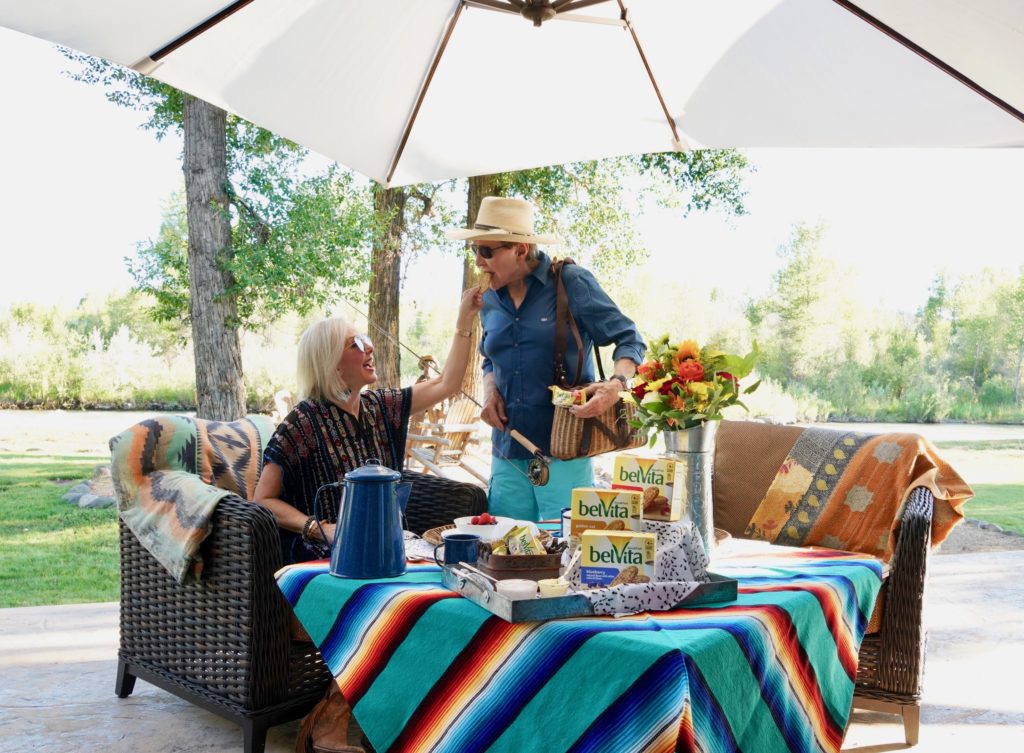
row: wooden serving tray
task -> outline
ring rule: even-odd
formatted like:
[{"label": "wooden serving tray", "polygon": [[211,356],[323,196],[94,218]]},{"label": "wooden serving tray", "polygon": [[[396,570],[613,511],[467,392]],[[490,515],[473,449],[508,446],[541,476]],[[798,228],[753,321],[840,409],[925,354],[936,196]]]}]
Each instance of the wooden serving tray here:
[{"label": "wooden serving tray", "polygon": [[[490,612],[510,623],[538,621],[594,615],[593,608],[589,600],[578,594],[555,597],[515,600],[510,600],[497,592],[481,587],[477,581],[464,578],[446,565],[443,569],[443,582],[446,587],[460,594]],[[737,596],[737,580],[709,572],[710,581],[700,585],[675,608],[735,600]]]},{"label": "wooden serving tray", "polygon": [[562,554],[514,555],[495,555],[484,547],[479,548],[477,567],[498,580],[518,578],[534,580],[539,580],[547,578],[557,578],[560,573]]}]

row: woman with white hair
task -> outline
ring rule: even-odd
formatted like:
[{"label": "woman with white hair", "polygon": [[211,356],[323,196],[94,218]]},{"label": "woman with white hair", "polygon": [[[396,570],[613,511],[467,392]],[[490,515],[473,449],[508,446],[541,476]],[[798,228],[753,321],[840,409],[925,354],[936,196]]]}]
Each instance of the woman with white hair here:
[{"label": "woman with white hair", "polygon": [[[372,340],[340,317],[316,321],[304,332],[299,343],[297,374],[300,402],[283,420],[268,443],[264,455],[264,467],[253,497],[255,502],[271,510],[280,529],[284,563],[289,564],[326,556],[326,548],[313,513],[314,494],[322,485],[334,482],[371,458],[392,469],[402,470],[409,414],[423,411],[458,392],[467,367],[472,320],[483,304],[478,288],[465,291],[458,312],[455,332],[442,376],[401,389],[363,389],[377,381]],[[322,526],[329,540],[333,540],[339,494],[335,489],[321,493]]]}]

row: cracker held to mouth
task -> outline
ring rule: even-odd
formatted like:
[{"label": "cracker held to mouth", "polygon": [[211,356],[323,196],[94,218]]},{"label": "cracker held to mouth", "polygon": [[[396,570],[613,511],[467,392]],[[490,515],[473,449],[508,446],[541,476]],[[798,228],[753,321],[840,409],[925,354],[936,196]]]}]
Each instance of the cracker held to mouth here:
[{"label": "cracker held to mouth", "polygon": [[487,291],[491,286],[491,282],[493,275],[491,272],[484,271],[480,275],[478,288],[481,294]]}]

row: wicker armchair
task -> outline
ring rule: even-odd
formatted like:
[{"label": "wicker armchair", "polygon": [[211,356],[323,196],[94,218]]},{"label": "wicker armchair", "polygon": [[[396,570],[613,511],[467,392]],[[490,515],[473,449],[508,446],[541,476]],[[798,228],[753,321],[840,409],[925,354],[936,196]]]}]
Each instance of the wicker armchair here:
[{"label": "wicker armchair", "polygon": [[[861,646],[853,707],[902,715],[906,742],[910,746],[918,743],[926,640],[923,618],[924,593],[931,536],[934,499],[929,488],[917,487],[911,491],[903,512],[894,554],[880,592],[876,609]],[[719,431],[714,462],[713,481],[716,526],[742,538],[747,523],[802,429],[795,427],[735,421],[723,423]]]},{"label": "wicker armchair", "polygon": [[[245,753],[263,752],[268,727],[303,716],[322,695],[331,677],[313,643],[291,640],[290,611],[273,578],[281,563],[277,528],[271,513],[234,495],[220,501],[214,514],[212,533],[203,544],[204,572],[200,583],[181,585],[156,561],[122,522],[120,530],[121,570],[120,647],[115,693],[122,698],[131,694],[137,677],[236,723],[243,728]],[[407,513],[408,527],[419,533],[463,515],[480,514],[486,507],[486,493],[477,486],[406,471],[402,479],[414,482]]]},{"label": "wicker armchair", "polygon": [[853,706],[857,708],[900,714],[903,719],[906,743],[914,746],[919,742],[920,708],[922,695],[926,640],[926,633],[923,621],[924,598],[934,500],[931,491],[923,486],[912,491],[903,515],[895,553],[879,599],[883,604],[879,630],[865,636],[861,645]]}]

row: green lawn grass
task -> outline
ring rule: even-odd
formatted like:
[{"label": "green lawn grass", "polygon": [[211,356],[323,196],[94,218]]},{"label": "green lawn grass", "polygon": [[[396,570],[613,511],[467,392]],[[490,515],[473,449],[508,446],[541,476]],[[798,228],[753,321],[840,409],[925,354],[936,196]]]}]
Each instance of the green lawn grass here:
[{"label": "green lawn grass", "polygon": [[[116,509],[83,510],[63,502],[62,495],[68,487],[57,482],[82,480],[91,477],[95,466],[108,460],[103,456],[53,456],[0,454],[0,607],[44,605],[117,600],[119,591],[118,573],[117,520]],[[987,521],[1024,535],[1024,484],[973,484],[976,496],[964,509],[968,517]],[[988,447],[995,452],[1004,448]]]},{"label": "green lawn grass", "polygon": [[964,509],[967,517],[997,524],[1005,529],[1024,535],[1024,486],[1009,484],[977,484],[972,486],[975,492],[975,498],[968,502]]},{"label": "green lawn grass", "polygon": [[64,501],[61,497],[68,487],[56,482],[89,479],[96,465],[107,461],[106,457],[16,455],[0,454],[0,607],[44,605],[117,600],[119,591],[118,574],[117,509],[81,509]]}]

